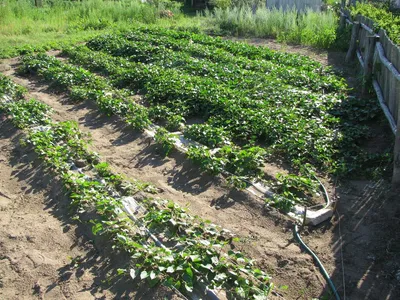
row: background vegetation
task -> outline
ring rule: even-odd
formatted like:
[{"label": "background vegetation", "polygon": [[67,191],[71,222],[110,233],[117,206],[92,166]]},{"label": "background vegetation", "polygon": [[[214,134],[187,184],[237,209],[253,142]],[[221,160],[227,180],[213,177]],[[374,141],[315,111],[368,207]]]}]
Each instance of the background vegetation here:
[{"label": "background vegetation", "polygon": [[43,0],[43,7],[35,7],[35,0],[0,0],[0,57],[11,57],[32,47],[39,48],[43,47],[47,49],[54,48],[59,48],[61,44],[67,43],[72,44],[86,39],[100,32],[115,28],[131,27],[138,24],[159,24],[165,26],[172,26],[178,23],[185,27],[189,23],[194,24],[189,18],[185,18],[181,11],[181,3],[169,1],[155,1],[151,3],[143,3],[139,0],[129,0],[111,1],[95,0],[73,1],[54,0],[50,1]]},{"label": "background vegetation", "polygon": [[295,8],[285,11],[282,9],[269,9],[264,6],[260,6],[255,9],[250,6],[247,5],[243,6],[236,6],[225,8],[216,8],[212,11],[208,10],[204,14],[218,30],[219,28],[221,34],[228,34],[238,36],[248,36],[276,38],[281,42],[293,43],[313,46],[321,48],[329,48],[335,42],[338,19],[337,15],[332,11],[316,12],[309,10],[300,14]]},{"label": "background vegetation", "polygon": [[220,35],[251,36],[276,38],[280,41],[291,43],[299,43],[319,47],[326,48],[331,46],[336,37],[337,17],[332,11],[318,12],[308,11],[301,15],[294,10],[285,11],[279,10],[269,10],[258,1],[246,0],[218,0],[210,2],[210,8],[196,14],[187,14],[183,13],[184,2],[165,0],[151,0],[144,2],[137,0],[123,0],[115,1],[93,0],[74,1],[54,0],[42,0],[42,7],[35,7],[35,0],[0,0],[0,57],[11,57],[30,50],[58,48],[65,44],[73,44],[86,40],[96,34],[108,31],[115,28],[122,29],[130,28],[142,24],[153,24],[164,27],[186,28]]},{"label": "background vegetation", "polygon": [[387,4],[377,3],[358,3],[355,7],[351,7],[351,12],[353,16],[360,14],[370,18],[377,24],[378,28],[374,29],[382,29],[386,30],[388,35],[393,42],[400,45],[400,15],[396,15],[389,11]]},{"label": "background vegetation", "polygon": [[[127,29],[144,24],[152,24],[163,27],[184,28],[192,31],[210,33],[216,35],[226,35],[248,37],[274,38],[281,42],[307,45],[319,48],[339,47],[337,31],[338,23],[338,16],[334,9],[338,7],[331,0],[327,0],[322,11],[314,11],[310,9],[302,12],[297,11],[294,7],[286,10],[280,9],[269,9],[265,7],[265,2],[258,0],[210,0],[209,7],[196,13],[185,5],[184,1],[160,0],[149,0],[145,2],[138,0],[123,0],[115,1],[93,0],[74,1],[54,0],[42,0],[42,7],[35,7],[35,0],[0,0],[0,57],[11,57],[32,50],[59,48],[65,44],[74,44],[86,40],[99,33],[103,33],[115,29]],[[385,29],[394,42],[400,43],[400,17],[395,15],[388,11],[386,5],[366,3],[351,7],[354,16],[359,13],[374,19],[380,28]]]}]

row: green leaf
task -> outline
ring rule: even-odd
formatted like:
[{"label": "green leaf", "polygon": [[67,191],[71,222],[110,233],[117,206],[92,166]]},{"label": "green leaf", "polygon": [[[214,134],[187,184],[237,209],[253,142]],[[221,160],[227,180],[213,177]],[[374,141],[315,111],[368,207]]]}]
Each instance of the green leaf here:
[{"label": "green leaf", "polygon": [[103,225],[100,223],[96,223],[92,228],[92,233],[95,235],[102,230],[103,230]]},{"label": "green leaf", "polygon": [[199,255],[190,255],[190,259],[194,262],[200,262],[201,260]]},{"label": "green leaf", "polygon": [[134,279],[139,275],[140,271],[140,269],[135,269],[137,270],[133,269],[130,269],[130,275],[132,279]]},{"label": "green leaf", "polygon": [[120,234],[117,234],[117,239],[121,241],[122,242],[126,242],[127,240],[128,239],[124,236]]},{"label": "green leaf", "polygon": [[156,276],[156,273],[152,270],[150,273],[150,276],[149,276],[152,281]]},{"label": "green leaf", "polygon": [[140,278],[143,279],[147,278],[149,275],[147,272],[148,271],[142,271],[140,274]]},{"label": "green leaf", "polygon": [[237,294],[242,298],[246,298],[246,294],[244,289],[242,288],[244,287],[237,287],[236,290]]},{"label": "green leaf", "polygon": [[175,269],[174,266],[169,266],[166,271],[168,273],[174,273]]},{"label": "green leaf", "polygon": [[192,284],[185,281],[184,284],[185,289],[189,292],[193,292],[193,286]]},{"label": "green leaf", "polygon": [[133,241],[129,244],[136,248],[141,249],[143,249],[143,246],[140,244]]},{"label": "green leaf", "polygon": [[278,287],[278,289],[285,290],[289,289],[288,288],[288,286],[286,285],[282,285]]},{"label": "green leaf", "polygon": [[227,275],[224,273],[219,273],[221,274],[217,274],[214,278],[215,281],[221,281],[227,278]]},{"label": "green leaf", "polygon": [[164,257],[164,260],[170,262],[174,262],[175,259],[173,259],[175,258],[171,255]]},{"label": "green leaf", "polygon": [[189,267],[185,269],[186,274],[192,279],[193,279],[193,272],[191,268]]},{"label": "green leaf", "polygon": [[199,242],[204,245],[207,246],[211,245],[210,244],[210,241],[206,240],[200,240]]},{"label": "green leaf", "polygon": [[117,269],[117,275],[121,275],[123,274],[128,270],[124,269]]},{"label": "green leaf", "polygon": [[215,265],[216,265],[220,262],[219,261],[218,257],[214,256],[211,258],[212,263]]},{"label": "green leaf", "polygon": [[213,266],[210,264],[205,265],[201,264],[200,266],[211,271],[212,269],[213,271]]},{"label": "green leaf", "polygon": [[253,273],[258,275],[262,275],[264,273],[259,269],[255,269],[254,268]]},{"label": "green leaf", "polygon": [[160,280],[158,277],[154,277],[156,278],[149,280],[149,285],[151,288],[157,285]]}]

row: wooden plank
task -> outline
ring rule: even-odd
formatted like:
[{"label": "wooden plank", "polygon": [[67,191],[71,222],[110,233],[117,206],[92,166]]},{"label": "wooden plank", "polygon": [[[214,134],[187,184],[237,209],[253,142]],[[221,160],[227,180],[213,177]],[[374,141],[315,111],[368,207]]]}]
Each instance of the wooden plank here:
[{"label": "wooden plank", "polygon": [[[362,28],[363,29],[360,29],[359,43],[359,47],[363,57],[365,57],[366,53],[366,48],[367,50],[368,44],[367,31]],[[359,21],[360,23],[364,23],[365,21],[363,16],[358,16]]]},{"label": "wooden plank", "polygon": [[345,59],[346,63],[348,63],[354,60],[356,54],[357,46],[357,42],[359,34],[360,28],[360,23],[356,21],[353,24],[352,32],[350,42],[349,48]]},{"label": "wooden plank", "polygon": [[384,94],[385,102],[389,108],[390,110],[390,99],[389,95],[390,89],[388,82],[389,72],[389,70],[383,66],[382,66],[384,70],[383,73],[383,78],[384,90]]},{"label": "wooden plank", "polygon": [[393,75],[389,71],[388,74],[387,83],[389,102],[389,109],[397,124],[397,107],[396,98],[397,98],[395,93],[396,89],[396,80]]},{"label": "wooden plank", "polygon": [[387,42],[388,53],[387,57],[392,63],[397,70],[400,71],[400,65],[398,57],[400,56],[400,48],[395,44],[393,42],[387,35],[386,31],[384,31],[384,35]]},{"label": "wooden plank", "polygon": [[[389,81],[390,75],[389,69],[388,71],[386,67],[385,69],[384,76],[385,94],[384,92],[385,98],[387,100],[385,100],[392,115],[393,117],[393,102],[391,101],[390,94],[390,85]],[[387,58],[390,54],[389,42],[387,38],[386,32],[384,32],[384,42],[383,47],[385,54],[385,55]]]},{"label": "wooden plank", "polygon": [[[391,89],[392,87],[392,95],[394,99],[395,105],[395,113],[397,125],[400,121],[399,118],[400,118],[399,114],[400,106],[400,80],[398,80],[392,73],[392,81],[391,79],[392,84]],[[400,51],[392,51],[392,61],[393,66],[399,65],[400,57]]]},{"label": "wooden plank", "polygon": [[367,37],[368,41],[368,48],[366,49],[364,61],[363,78],[362,94],[366,95],[367,94],[372,82],[372,78],[373,60],[375,49],[375,44],[377,40],[377,36],[369,36]]},{"label": "wooden plank", "polygon": [[394,164],[392,180],[392,185],[393,189],[398,189],[400,186],[400,122],[398,122],[397,126],[397,130],[395,138],[394,157]]},{"label": "wooden plank", "polygon": [[[380,87],[384,86],[383,73],[383,68],[382,63],[380,59],[380,57],[377,51],[374,52],[373,69],[373,73]],[[383,97],[383,93],[382,91],[382,95]],[[385,102],[384,100],[383,98],[383,102]]]}]

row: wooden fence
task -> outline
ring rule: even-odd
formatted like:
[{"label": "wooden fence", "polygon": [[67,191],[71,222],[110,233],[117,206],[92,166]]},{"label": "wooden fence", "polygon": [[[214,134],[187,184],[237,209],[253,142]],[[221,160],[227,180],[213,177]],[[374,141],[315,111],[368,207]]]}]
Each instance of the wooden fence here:
[{"label": "wooden fence", "polygon": [[395,136],[394,161],[394,168],[392,181],[394,186],[398,187],[400,184],[400,72],[400,49],[388,37],[385,31],[381,29],[377,34],[371,29],[374,28],[374,22],[370,19],[363,16],[358,16],[353,20],[350,15],[349,11],[342,9],[341,14],[340,27],[352,26],[352,33],[348,52],[346,56],[346,61],[349,62],[353,60],[357,57],[363,71],[363,93],[369,88],[371,83],[375,91],[381,107],[386,117]]}]

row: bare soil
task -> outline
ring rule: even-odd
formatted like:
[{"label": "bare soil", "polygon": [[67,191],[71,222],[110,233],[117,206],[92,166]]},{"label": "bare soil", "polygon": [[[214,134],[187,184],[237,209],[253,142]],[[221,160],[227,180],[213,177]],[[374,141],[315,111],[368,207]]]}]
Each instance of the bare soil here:
[{"label": "bare soil", "polygon": [[[310,256],[301,250],[294,241],[292,231],[293,223],[276,211],[265,211],[262,201],[246,193],[228,189],[222,179],[204,174],[181,154],[176,152],[169,158],[163,158],[156,154],[156,147],[149,138],[128,128],[116,118],[101,116],[94,104],[86,102],[73,105],[65,95],[56,93],[46,84],[34,78],[23,78],[16,75],[17,59],[2,61],[0,71],[12,77],[16,82],[28,88],[31,96],[51,106],[54,110],[53,118],[58,121],[71,120],[77,121],[82,131],[90,133],[92,141],[91,148],[110,164],[114,170],[128,176],[153,183],[163,191],[158,195],[189,207],[192,212],[232,231],[242,238],[237,247],[255,259],[260,268],[270,273],[276,286],[288,285],[287,289],[278,287],[270,299],[291,299],[332,298],[326,290],[326,283]],[[140,296],[144,299],[161,299],[166,293],[138,292],[138,286],[110,282],[104,287],[101,282],[109,270],[102,267],[104,253],[89,242],[90,236],[75,229],[73,222],[67,218],[67,199],[62,209],[53,209],[54,198],[60,199],[50,192],[57,187],[42,180],[45,176],[40,173],[39,181],[30,179],[34,172],[29,159],[23,153],[15,154],[18,133],[4,127],[0,131],[0,147],[7,149],[0,153],[1,174],[0,196],[1,214],[0,245],[1,249],[0,268],[0,295],[6,299],[35,299],[42,296],[54,284],[61,293],[54,296],[48,295],[46,299],[95,299],[99,297],[105,299]],[[337,215],[331,220],[317,227],[303,230],[302,237],[317,254],[332,277],[340,293],[350,299],[400,299],[399,270],[400,235],[396,234],[400,219],[399,196],[388,191],[388,186],[386,182],[350,181],[335,188],[332,183],[330,190],[331,197],[339,200]],[[68,279],[69,293],[63,295],[63,283],[59,270],[71,265],[68,261],[68,257],[94,257],[85,261],[86,284],[73,271]],[[51,261],[53,267],[44,267],[42,273],[37,270],[41,265],[34,265],[23,253],[36,253],[44,262]],[[22,257],[24,272],[10,272],[13,256]],[[34,227],[36,243],[30,242],[26,236],[31,234]],[[107,263],[108,268],[117,266],[121,262],[117,260]],[[9,225],[17,219],[13,215],[25,216],[18,219],[18,225]],[[20,169],[26,169],[29,176],[20,174]],[[322,59],[329,65],[329,55]],[[8,235],[16,235],[17,239],[9,238]],[[10,200],[19,198],[23,194],[23,200]],[[41,219],[46,220],[42,226]],[[343,54],[335,54],[338,58]],[[75,243],[79,246],[71,248]],[[85,294],[79,295],[84,290]]]},{"label": "bare soil", "polygon": [[60,188],[50,175],[43,172],[39,163],[31,153],[25,153],[16,146],[21,135],[8,122],[2,121],[0,125],[0,273],[0,299],[76,299],[111,298],[115,295],[110,289],[104,288],[102,282],[106,277],[109,267],[107,259],[102,257],[88,240],[77,226],[68,222],[68,200],[59,192]]}]

